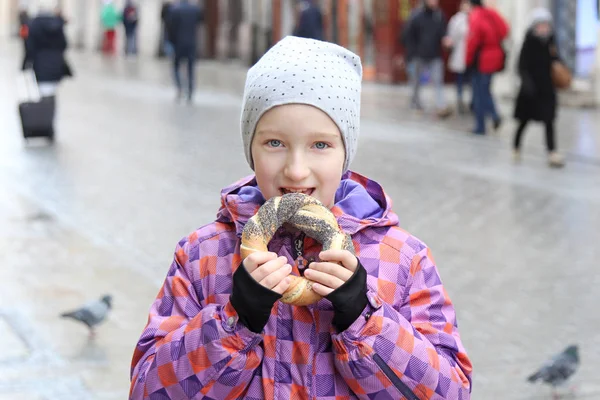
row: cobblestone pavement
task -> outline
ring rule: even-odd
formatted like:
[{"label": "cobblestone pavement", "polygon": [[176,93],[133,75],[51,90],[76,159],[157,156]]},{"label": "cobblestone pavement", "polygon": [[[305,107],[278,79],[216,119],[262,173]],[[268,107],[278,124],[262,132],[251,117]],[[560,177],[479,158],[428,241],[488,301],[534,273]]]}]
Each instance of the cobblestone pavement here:
[{"label": "cobblestone pavement", "polygon": [[[0,399],[123,399],[127,396],[129,365],[133,348],[146,320],[147,311],[167,271],[176,241],[215,216],[220,188],[250,172],[243,158],[238,122],[244,75],[239,65],[203,63],[198,67],[199,89],[193,106],[174,104],[168,64],[150,60],[103,59],[92,53],[69,54],[78,78],[64,83],[60,90],[57,143],[51,148],[42,141],[23,144],[16,112],[15,79],[19,62],[18,43],[0,43],[0,289]],[[549,389],[526,384],[525,377],[546,358],[572,343],[581,344],[582,367],[573,383],[576,387],[573,398],[600,399],[597,369],[600,364],[600,274],[598,266],[600,235],[600,118],[597,111],[562,109],[558,132],[568,163],[564,170],[550,170],[545,164],[541,127],[533,127],[526,138],[524,162],[513,166],[508,148],[514,123],[507,121],[499,133],[477,138],[465,133],[471,123],[455,116],[443,124],[406,111],[406,88],[365,85],[361,142],[353,168],[381,182],[393,199],[403,226],[431,246],[447,289],[456,306],[463,340],[475,365],[473,399],[549,399]],[[114,311],[94,342],[89,342],[85,328],[57,317],[60,312],[108,292],[114,294]],[[504,103],[501,108],[507,116],[511,107]]]}]

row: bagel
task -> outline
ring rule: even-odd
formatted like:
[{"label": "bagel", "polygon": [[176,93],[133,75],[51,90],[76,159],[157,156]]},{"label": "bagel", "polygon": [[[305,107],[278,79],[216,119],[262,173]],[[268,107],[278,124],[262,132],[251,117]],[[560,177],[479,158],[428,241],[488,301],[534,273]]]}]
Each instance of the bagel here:
[{"label": "bagel", "polygon": [[[329,249],[348,250],[354,254],[354,248],[350,236],[342,232],[333,213],[318,200],[302,193],[289,193],[282,196],[274,197],[270,199],[261,206],[256,214],[246,224],[243,230],[240,251],[242,259],[255,252],[267,252],[269,243],[275,233],[284,223],[288,223],[306,234],[321,243],[324,251]],[[312,290],[313,282],[303,277],[290,275],[292,280],[288,289],[283,293],[281,301],[287,304],[299,306],[306,306],[318,301],[323,297]]]}]

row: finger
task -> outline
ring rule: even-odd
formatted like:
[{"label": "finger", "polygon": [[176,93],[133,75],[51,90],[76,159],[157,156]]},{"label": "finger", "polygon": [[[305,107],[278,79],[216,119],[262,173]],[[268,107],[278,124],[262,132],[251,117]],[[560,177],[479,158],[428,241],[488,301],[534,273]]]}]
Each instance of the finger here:
[{"label": "finger", "polygon": [[259,282],[261,285],[271,290],[278,285],[291,273],[292,269],[291,265],[287,264],[281,267],[272,273],[267,276]]},{"label": "finger", "polygon": [[271,289],[273,291],[279,294],[283,294],[289,287],[291,283],[291,279],[287,277],[286,276],[281,282]]},{"label": "finger", "polygon": [[336,263],[326,262],[314,262],[309,264],[309,269],[312,269],[326,273],[334,276],[345,282],[353,275],[353,272],[343,266]]},{"label": "finger", "polygon": [[314,282],[319,283],[332,289],[336,289],[342,285],[345,282],[335,276],[319,271],[310,268],[304,271],[304,276]]},{"label": "finger", "polygon": [[332,292],[333,292],[333,289],[330,288],[322,285],[318,283],[313,283],[312,288],[312,290],[323,297],[327,296],[328,295]]},{"label": "finger", "polygon": [[283,256],[276,258],[261,265],[252,272],[251,276],[258,282],[262,281],[268,275],[277,270],[286,264],[287,258]]},{"label": "finger", "polygon": [[358,259],[350,251],[346,250],[328,250],[320,253],[319,258],[323,261],[336,262],[341,263],[344,267],[353,272],[355,271],[358,265]]},{"label": "finger", "polygon": [[277,258],[277,254],[272,252],[255,252],[246,257],[243,261],[244,266],[249,273],[251,273],[259,266],[269,261],[273,260]]}]

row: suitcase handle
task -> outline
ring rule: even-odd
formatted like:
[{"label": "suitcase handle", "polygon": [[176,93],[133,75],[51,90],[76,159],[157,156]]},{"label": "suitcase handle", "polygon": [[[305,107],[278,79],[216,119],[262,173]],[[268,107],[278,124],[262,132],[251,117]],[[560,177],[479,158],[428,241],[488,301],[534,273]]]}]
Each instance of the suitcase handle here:
[{"label": "suitcase handle", "polygon": [[41,96],[35,74],[32,69],[28,68],[22,72],[20,79],[21,83],[20,87],[24,88],[25,93],[24,97],[26,101],[37,102],[41,101]]}]

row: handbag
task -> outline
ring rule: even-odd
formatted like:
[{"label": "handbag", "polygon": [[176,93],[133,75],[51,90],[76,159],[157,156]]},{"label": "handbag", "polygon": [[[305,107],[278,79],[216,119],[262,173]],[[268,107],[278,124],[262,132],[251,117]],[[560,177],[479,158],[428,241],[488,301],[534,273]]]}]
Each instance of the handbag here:
[{"label": "handbag", "polygon": [[559,89],[567,89],[571,86],[572,80],[572,75],[568,68],[560,61],[556,60],[551,63],[551,73],[552,81],[555,87]]}]

